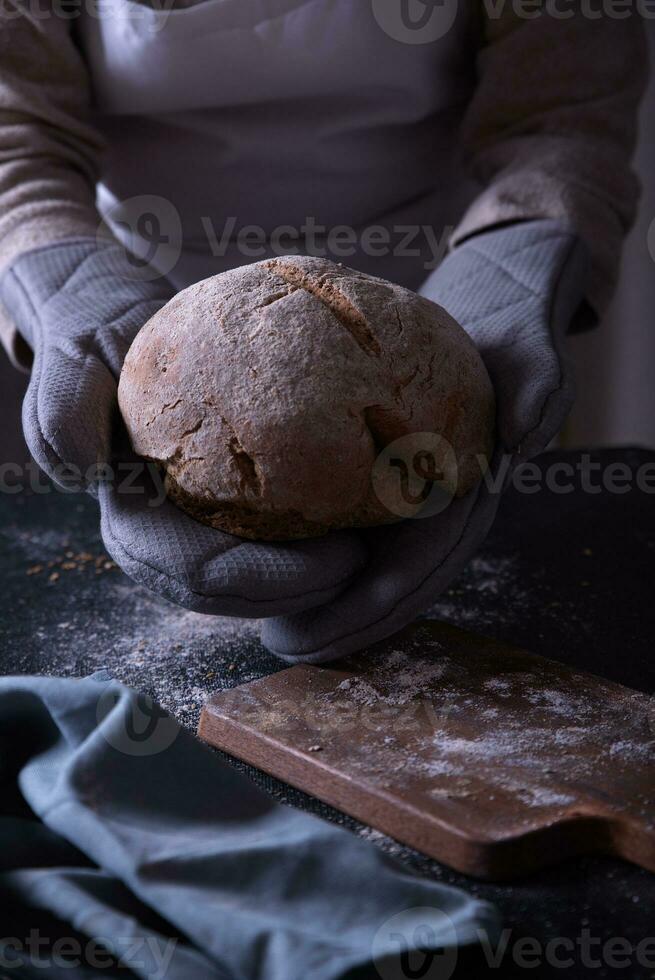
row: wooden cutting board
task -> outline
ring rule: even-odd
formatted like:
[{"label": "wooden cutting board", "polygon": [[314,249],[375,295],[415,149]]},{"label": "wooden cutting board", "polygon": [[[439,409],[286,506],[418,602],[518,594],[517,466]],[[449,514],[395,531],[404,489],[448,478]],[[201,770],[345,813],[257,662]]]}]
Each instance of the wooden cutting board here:
[{"label": "wooden cutting board", "polygon": [[499,880],[535,870],[572,854],[594,851],[617,855],[655,872],[655,699],[603,679],[443,623],[423,621],[358,655],[325,667],[300,665],[213,696],[203,710],[198,734],[209,743],[313,795],[381,831],[465,873]]}]

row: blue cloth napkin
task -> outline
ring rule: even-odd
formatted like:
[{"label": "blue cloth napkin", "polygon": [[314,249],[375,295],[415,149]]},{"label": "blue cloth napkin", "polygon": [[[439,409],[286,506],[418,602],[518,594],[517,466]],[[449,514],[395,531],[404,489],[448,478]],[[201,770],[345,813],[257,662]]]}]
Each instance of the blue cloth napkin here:
[{"label": "blue cloth napkin", "polygon": [[0,679],[0,751],[2,786],[0,809],[0,882],[5,908],[0,936],[0,974],[14,976],[13,966],[21,965],[21,976],[71,977],[67,959],[78,957],[77,976],[135,976],[160,980],[335,980],[370,964],[386,973],[385,962],[429,947],[453,965],[458,951],[498,934],[497,910],[455,888],[414,877],[372,845],[349,832],[303,812],[276,803],[148,699],[100,674],[86,678],[10,677]]}]

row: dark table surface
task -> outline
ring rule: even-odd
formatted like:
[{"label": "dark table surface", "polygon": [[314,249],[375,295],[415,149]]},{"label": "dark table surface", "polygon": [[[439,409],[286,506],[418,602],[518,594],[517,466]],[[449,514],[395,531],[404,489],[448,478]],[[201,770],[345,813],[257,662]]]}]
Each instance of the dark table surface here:
[{"label": "dark table surface", "polygon": [[[483,548],[447,593],[437,598],[429,614],[593,672],[651,694],[655,689],[655,451],[615,449],[583,453],[555,451],[539,458],[543,486],[534,493],[506,492],[497,522]],[[118,679],[150,694],[194,731],[202,704],[210,693],[284,668],[259,643],[256,622],[206,617],[179,609],[134,586],[104,555],[98,529],[96,505],[91,498],[57,491],[40,482],[36,489],[0,493],[0,644],[3,673],[83,675],[105,667]],[[481,883],[454,872],[255,770],[234,762],[275,798],[345,824],[422,874],[451,883],[495,902],[501,908],[509,934],[501,967],[489,972],[494,976],[612,977],[655,978],[655,875],[619,861],[591,856],[566,862],[538,875],[501,885]],[[534,968],[518,967],[514,960],[517,939],[531,936],[543,946],[559,938],[575,942],[574,952],[559,945]],[[620,943],[602,950],[605,942],[624,939],[632,948]],[[558,966],[552,956],[573,960],[572,965]]]}]

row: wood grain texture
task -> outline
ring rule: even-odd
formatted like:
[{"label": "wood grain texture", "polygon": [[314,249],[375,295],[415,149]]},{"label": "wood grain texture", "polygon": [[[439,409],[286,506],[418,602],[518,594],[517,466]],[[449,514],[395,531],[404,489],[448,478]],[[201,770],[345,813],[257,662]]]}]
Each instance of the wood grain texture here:
[{"label": "wood grain texture", "polygon": [[655,872],[655,702],[649,696],[583,672],[442,623],[425,620],[357,656],[326,667],[301,665],[212,696],[203,711],[198,732],[203,739],[464,873],[483,878],[504,879],[524,874],[577,853],[600,852],[617,855]]}]

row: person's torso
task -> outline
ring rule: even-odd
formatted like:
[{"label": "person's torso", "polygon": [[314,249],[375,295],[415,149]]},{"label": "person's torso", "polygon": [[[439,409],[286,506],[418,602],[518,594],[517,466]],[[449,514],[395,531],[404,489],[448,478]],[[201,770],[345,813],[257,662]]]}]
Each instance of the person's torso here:
[{"label": "person's torso", "polygon": [[[98,123],[108,139],[99,204],[115,219],[117,230],[139,224],[135,214],[147,198],[158,230],[172,232],[179,213],[183,255],[173,276],[178,285],[271,252],[270,244],[303,248],[309,227],[313,242],[341,241],[337,259],[417,286],[434,245],[420,229],[422,223],[431,225],[437,238],[457,220],[466,196],[456,155],[457,128],[472,89],[474,56],[465,4],[444,9],[452,21],[441,36],[426,43],[408,43],[380,13],[380,0],[208,0],[170,10],[147,7],[128,0],[108,0],[101,5],[102,17],[85,16],[80,35],[93,81]],[[381,231],[371,249],[365,239],[367,228],[380,225],[388,229],[386,255]],[[421,253],[398,263],[394,250]],[[406,227],[414,224],[418,230],[411,242]],[[267,243],[258,255],[259,237]]]}]

